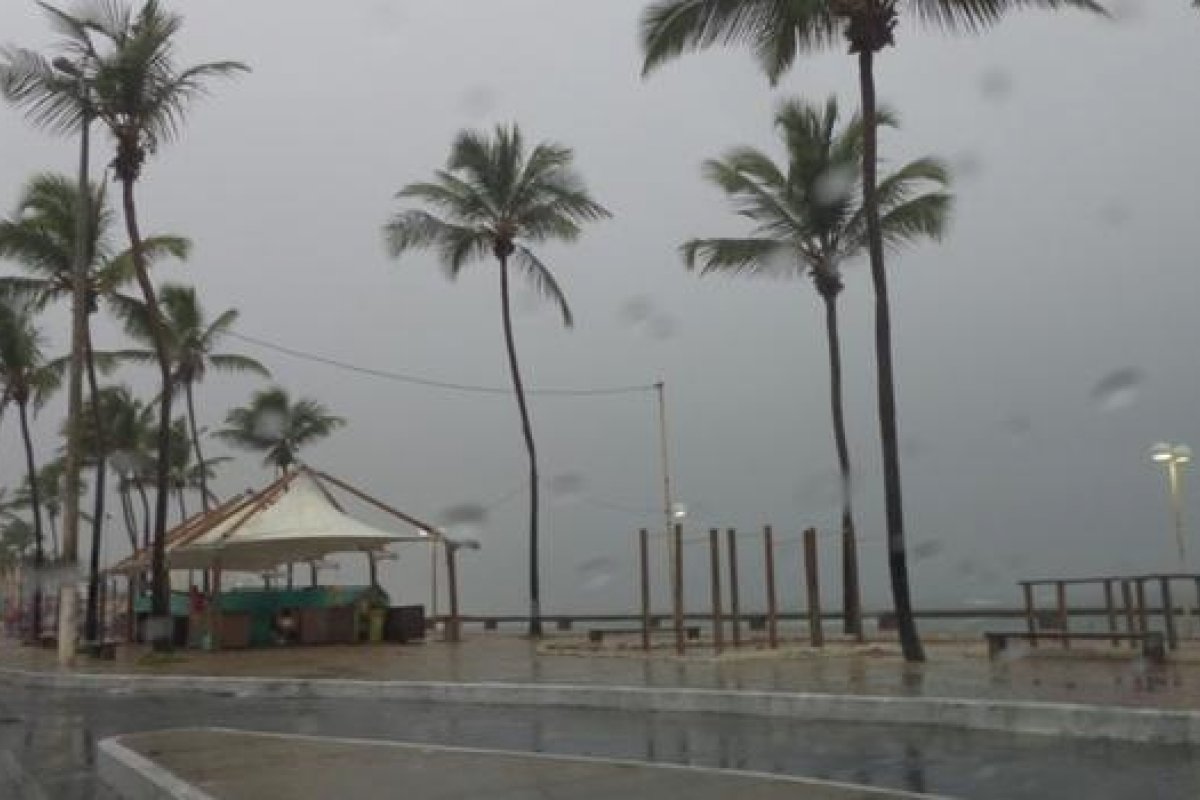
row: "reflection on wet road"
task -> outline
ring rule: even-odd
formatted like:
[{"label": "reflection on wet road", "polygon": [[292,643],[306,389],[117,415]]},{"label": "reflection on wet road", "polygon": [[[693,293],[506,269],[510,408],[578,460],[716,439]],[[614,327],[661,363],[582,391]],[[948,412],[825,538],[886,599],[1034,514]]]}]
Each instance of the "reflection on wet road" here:
[{"label": "reflection on wet road", "polygon": [[1178,747],[1156,747],[1119,743],[1083,743],[1053,738],[852,724],[814,723],[713,715],[689,715],[571,709],[519,709],[421,703],[248,698],[174,694],[144,695],[4,690],[0,694],[0,796],[36,800],[116,800],[96,783],[93,770],[95,741],[117,733],[176,727],[215,726],[321,735],[376,738],[519,750],[614,757],[802,775],[968,798],[1035,798],[1054,797],[1123,798],[1145,795],[1150,786],[1156,799],[1195,798],[1200,791],[1200,751]]}]

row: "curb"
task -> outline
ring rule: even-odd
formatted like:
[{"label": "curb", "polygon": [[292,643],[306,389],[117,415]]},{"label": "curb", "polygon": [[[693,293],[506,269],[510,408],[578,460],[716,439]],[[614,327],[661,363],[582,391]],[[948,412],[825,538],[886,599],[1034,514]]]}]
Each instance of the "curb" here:
[{"label": "curb", "polygon": [[45,673],[0,668],[0,681],[23,687],[132,693],[185,692],[253,698],[370,699],[501,706],[558,707],[672,713],[703,713],[825,721],[915,725],[1016,734],[1032,734],[1175,745],[1200,745],[1200,712],[1025,701],[994,701],[932,697],[900,697],[673,688],[509,683],[400,682],[329,679],[298,679],[243,677],[119,675],[75,673]]},{"label": "curb", "polygon": [[102,740],[97,745],[97,771],[102,782],[125,800],[217,800],[210,795],[181,779],[156,763],[121,744],[119,736]]}]

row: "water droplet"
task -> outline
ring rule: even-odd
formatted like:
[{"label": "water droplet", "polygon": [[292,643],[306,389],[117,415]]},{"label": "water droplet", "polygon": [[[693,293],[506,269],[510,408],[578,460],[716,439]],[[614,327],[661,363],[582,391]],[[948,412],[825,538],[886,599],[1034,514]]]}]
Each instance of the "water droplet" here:
[{"label": "water droplet", "polygon": [[916,543],[912,550],[912,555],[914,560],[918,560],[932,558],[941,554],[945,547],[944,543],[939,540],[933,539],[928,539]]},{"label": "water droplet", "polygon": [[644,322],[654,313],[654,305],[652,299],[644,294],[629,298],[622,306],[619,313],[620,320],[627,325],[635,326]]},{"label": "water droplet", "polygon": [[468,116],[475,119],[483,118],[489,115],[496,106],[496,91],[489,86],[480,84],[468,88],[461,96],[459,105],[462,111]]},{"label": "water droplet", "polygon": [[1010,663],[1028,657],[1031,653],[1031,648],[1026,642],[1016,641],[1010,641],[1007,646],[999,655],[1000,662]]},{"label": "water droplet", "polygon": [[966,151],[958,155],[954,160],[952,165],[955,178],[966,181],[978,179],[983,170],[983,158],[973,151]]},{"label": "water droplet", "polygon": [[1101,205],[1097,212],[1098,220],[1103,227],[1110,228],[1118,228],[1124,225],[1130,220],[1132,213],[1129,207],[1119,200],[1111,199]]},{"label": "water droplet", "polygon": [[[840,513],[843,500],[843,481],[839,471],[835,470],[811,475],[800,483],[794,496],[797,503],[804,512],[815,515],[835,515]],[[850,495],[854,494],[856,482],[855,476],[851,475],[849,483]]]},{"label": "water droplet", "polygon": [[552,477],[548,484],[548,488],[551,496],[556,503],[568,504],[577,501],[583,496],[586,485],[586,481],[582,475],[575,473],[565,473]]},{"label": "water droplet", "polygon": [[586,591],[594,591],[602,589],[612,582],[617,571],[617,565],[613,559],[605,557],[597,557],[585,561],[579,564],[576,569],[580,587]]},{"label": "water droplet", "polygon": [[658,314],[650,320],[648,327],[649,332],[652,337],[659,340],[664,340],[673,336],[676,330],[676,324],[672,318],[664,314]]},{"label": "water droplet", "polygon": [[1006,433],[1016,438],[1023,439],[1028,437],[1032,432],[1032,422],[1030,418],[1023,414],[1014,414],[1005,418],[1000,425],[1001,429]]},{"label": "water droplet", "polygon": [[1138,400],[1146,376],[1141,369],[1134,367],[1126,367],[1114,371],[1105,376],[1094,385],[1090,393],[1091,400],[1097,409],[1103,412],[1114,412],[1130,407]]},{"label": "water droplet", "polygon": [[268,439],[277,439],[283,435],[286,425],[286,417],[282,412],[274,410],[266,410],[259,413],[253,421],[253,431],[256,436]]},{"label": "water droplet", "polygon": [[678,325],[671,315],[658,307],[651,297],[644,295],[637,295],[626,301],[619,310],[619,318],[621,322],[642,334],[658,340],[664,340],[674,335]]},{"label": "water droplet", "polygon": [[447,508],[440,514],[441,526],[447,533],[450,539],[459,542],[478,542],[480,538],[487,521],[487,510],[482,506],[476,503],[464,503]]},{"label": "water droplet", "polygon": [[984,71],[979,77],[979,89],[982,95],[987,101],[1000,102],[1006,99],[1012,92],[1012,79],[1010,74],[1004,69],[997,67],[993,67]]},{"label": "water droplet", "polygon": [[834,205],[845,201],[852,195],[858,178],[858,170],[852,165],[835,165],[824,171],[814,183],[813,192],[814,199],[821,204]]}]

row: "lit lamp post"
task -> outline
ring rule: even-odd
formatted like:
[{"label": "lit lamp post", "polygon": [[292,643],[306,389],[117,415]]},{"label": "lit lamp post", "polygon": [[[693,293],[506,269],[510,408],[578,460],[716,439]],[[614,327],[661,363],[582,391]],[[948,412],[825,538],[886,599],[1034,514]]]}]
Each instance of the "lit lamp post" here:
[{"label": "lit lamp post", "polygon": [[1180,573],[1187,574],[1187,565],[1181,490],[1180,469],[1191,460],[1192,450],[1186,445],[1161,442],[1154,445],[1150,452],[1152,460],[1163,465],[1166,469],[1173,522],[1176,540]]},{"label": "lit lamp post", "polygon": [[75,569],[77,562],[79,515],[80,474],[82,461],[82,378],[87,319],[86,275],[91,254],[87,240],[90,229],[89,134],[91,114],[86,64],[76,64],[61,56],[52,62],[54,69],[76,82],[80,107],[79,206],[76,210],[75,257],[72,271],[71,338],[67,402],[67,438],[65,464],[65,504],[63,526],[63,559],[70,574],[60,588],[58,638],[58,653],[60,665],[70,665],[74,659],[77,630]]}]

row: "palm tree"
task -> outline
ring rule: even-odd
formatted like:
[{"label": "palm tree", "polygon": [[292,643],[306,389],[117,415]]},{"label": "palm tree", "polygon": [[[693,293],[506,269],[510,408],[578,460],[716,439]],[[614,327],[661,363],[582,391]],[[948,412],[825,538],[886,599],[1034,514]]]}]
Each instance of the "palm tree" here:
[{"label": "palm tree", "polygon": [[0,77],[0,90],[13,102],[25,108],[34,121],[56,132],[76,131],[87,118],[96,119],[109,131],[115,143],[114,175],[122,187],[122,206],[135,275],[146,305],[162,382],[155,476],[156,494],[153,564],[153,613],[159,617],[168,614],[169,587],[163,554],[170,487],[169,463],[172,381],[164,324],[149,273],[149,264],[139,226],[134,186],[141,176],[147,156],[180,134],[189,104],[206,93],[210,79],[231,76],[248,68],[233,61],[204,63],[180,69],[175,53],[183,18],[164,9],[157,0],[146,0],[136,9],[118,0],[92,0],[78,11],[70,13],[42,4],[63,38],[61,49],[82,67],[84,80],[59,74],[49,60],[34,51],[10,49]]},{"label": "palm tree", "polygon": [[538,551],[539,491],[536,448],[517,357],[511,321],[509,267],[515,267],[537,291],[557,304],[566,327],[573,324],[570,308],[553,274],[529,247],[552,240],[573,241],[580,235],[582,224],[608,217],[609,213],[590,197],[572,164],[573,150],[555,143],[541,142],[528,151],[518,126],[497,126],[491,139],[481,132],[463,131],[455,141],[445,169],[436,172],[434,181],[409,184],[396,196],[424,204],[434,212],[415,208],[399,212],[384,228],[387,250],[395,258],[412,249],[436,248],[448,277],[454,281],[468,262],[494,256],[499,268],[501,311],[509,365],[528,457],[530,478],[530,636],[541,636]]},{"label": "palm tree", "polygon": [[[182,387],[187,405],[188,436],[197,464],[206,463],[201,448],[201,439],[195,411],[194,386],[203,380],[209,369],[231,372],[249,372],[266,377],[271,373],[260,362],[248,356],[228,353],[214,353],[213,349],[233,327],[239,316],[237,309],[228,309],[211,321],[207,320],[194,288],[166,283],[159,291],[168,351],[176,386]],[[126,301],[119,311],[125,322],[126,333],[140,343],[152,344],[153,340],[144,303]],[[210,509],[206,470],[202,469],[195,473],[199,480],[202,508],[206,511]],[[118,353],[120,357],[149,361],[155,358],[154,350],[128,350]]]},{"label": "palm tree", "polygon": [[[59,539],[57,521],[62,512],[66,492],[65,473],[66,467],[65,458],[60,456],[40,466],[36,476],[36,491],[48,525],[52,552],[56,561],[59,557]],[[14,505],[31,507],[33,502],[34,489],[27,477],[13,500]],[[87,485],[81,481],[79,487],[80,495],[87,491]]]},{"label": "palm tree", "polygon": [[200,493],[202,498],[202,508],[206,511],[213,505],[219,502],[208,487],[208,481],[215,476],[215,467],[232,459],[226,456],[211,458],[199,463],[194,458],[195,452],[187,420],[181,417],[172,422],[171,478],[178,506],[180,523],[189,518],[186,502],[186,492],[193,491]]},{"label": "palm tree", "polygon": [[861,185],[868,252],[875,300],[875,337],[878,407],[883,468],[889,567],[899,636],[906,661],[924,661],[924,654],[912,612],[907,565],[895,401],[890,316],[877,176],[877,139],[878,117],[874,73],[875,55],[894,43],[893,33],[903,10],[919,22],[953,32],[983,30],[998,22],[1007,11],[1032,6],[1053,9],[1074,7],[1105,14],[1095,0],[804,0],[656,0],[644,11],[641,21],[644,75],[683,53],[722,44],[748,44],[773,85],[791,67],[798,53],[828,49],[844,39],[857,59],[863,126]]},{"label": "palm tree", "polygon": [[[113,252],[112,235],[114,216],[102,184],[91,187],[91,201],[82,202],[78,185],[68,177],[45,172],[32,177],[22,191],[15,213],[0,222],[0,256],[10,259],[25,271],[26,276],[0,276],[0,293],[30,301],[37,309],[72,296],[80,214],[87,215],[85,248],[87,269],[84,278],[88,306],[83,333],[84,360],[90,395],[94,399],[98,394],[97,357],[93,345],[91,317],[98,309],[99,298],[113,304],[121,297],[117,292],[134,278],[131,251]],[[91,560],[95,566],[89,574],[89,616],[98,594],[98,554],[102,539],[106,496],[106,465],[102,418],[93,416],[91,420],[91,461],[96,471],[96,490],[93,498]],[[152,264],[168,257],[185,259],[190,251],[190,240],[176,236],[149,236],[143,242],[146,259]],[[90,633],[95,627],[88,621],[84,630]],[[94,402],[89,406],[95,414],[100,406]]]},{"label": "palm tree", "polygon": [[[702,272],[774,277],[810,277],[824,305],[830,376],[830,405],[842,490],[843,602],[845,633],[861,637],[862,627],[856,539],[850,490],[851,469],[844,417],[837,300],[844,287],[841,266],[862,256],[867,249],[863,208],[854,191],[860,180],[864,127],[857,117],[839,126],[838,102],[832,96],[822,109],[796,100],[781,103],[774,122],[787,151],[787,163],[777,166],[768,155],[751,148],[738,148],[704,165],[706,178],[725,193],[734,209],[754,225],[749,237],[694,239],[681,248],[689,270],[700,263]],[[881,220],[885,241],[895,248],[924,238],[941,239],[952,198],[941,190],[948,182],[946,169],[940,162],[928,158],[909,163],[880,181]],[[893,125],[892,115],[881,109],[879,123]]]},{"label": "palm tree", "polygon": [[[48,361],[43,357],[44,338],[35,326],[30,308],[7,301],[0,301],[0,384],[16,406],[18,411],[25,454],[30,506],[35,538],[35,566],[40,570],[45,560],[42,504],[37,477],[38,472],[29,423],[30,408],[36,412],[59,386],[67,363],[62,359]],[[40,630],[40,601],[35,608],[34,623],[35,636]]]},{"label": "palm tree", "polygon": [[275,387],[253,393],[249,405],[230,410],[225,418],[227,427],[211,435],[235,447],[264,453],[264,463],[285,472],[298,462],[297,456],[300,449],[325,437],[346,424],[343,418],[333,415],[321,404],[311,399],[302,398],[294,402],[282,387]]}]

